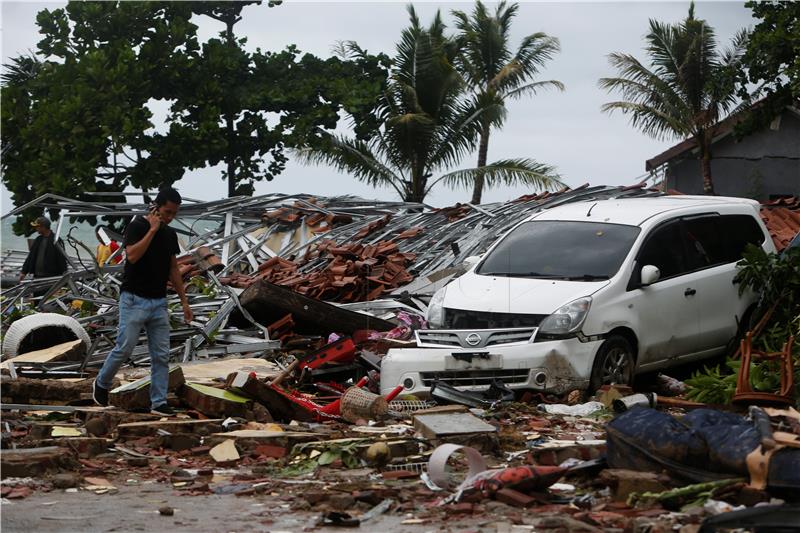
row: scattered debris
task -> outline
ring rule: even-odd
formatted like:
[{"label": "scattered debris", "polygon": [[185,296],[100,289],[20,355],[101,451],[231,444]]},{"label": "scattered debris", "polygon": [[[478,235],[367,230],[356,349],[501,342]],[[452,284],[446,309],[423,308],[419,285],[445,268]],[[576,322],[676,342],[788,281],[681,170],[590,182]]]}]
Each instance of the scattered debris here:
[{"label": "scattered debris", "polygon": [[[156,482],[181,495],[270,499],[281,503],[272,512],[307,511],[320,526],[380,528],[383,519],[406,526],[446,523],[454,529],[485,529],[487,515],[499,524],[497,530],[696,530],[704,516],[707,523],[783,498],[791,502],[799,492],[800,415],[793,407],[749,409],[750,403],[721,410],[687,398],[692,383],[659,374],[652,387],[605,385],[592,399],[573,389],[558,397],[535,391],[518,393],[493,378],[471,391],[445,380],[430,382],[430,395],[410,396],[396,383],[381,385],[381,360],[391,349],[416,346],[430,295],[462,272],[465,259],[483,252],[498,235],[528,213],[570,201],[661,194],[641,187],[582,187],[574,190],[524,197],[510,203],[431,210],[415,204],[277,195],[209,202],[187,202],[175,224],[181,237],[180,267],[188,283],[195,322],[182,325],[179,311],[172,312],[169,402],[178,414],[164,418],[149,413],[149,367],[145,337],[117,376],[108,409],[92,405],[92,378],[115,342],[120,266],[81,268],[80,256],[71,255],[72,270],[58,279],[28,281],[4,291],[0,307],[5,333],[25,315],[38,318],[2,365],[2,497],[20,500],[40,491],[91,491],[100,495]],[[68,214],[133,215],[145,206],[82,202],[45,196],[36,204]],[[37,336],[47,312],[72,319],[81,329],[57,327]],[[175,517],[176,509],[162,500],[157,505],[160,516]],[[18,255],[8,253],[3,260],[4,274],[12,270]]]}]

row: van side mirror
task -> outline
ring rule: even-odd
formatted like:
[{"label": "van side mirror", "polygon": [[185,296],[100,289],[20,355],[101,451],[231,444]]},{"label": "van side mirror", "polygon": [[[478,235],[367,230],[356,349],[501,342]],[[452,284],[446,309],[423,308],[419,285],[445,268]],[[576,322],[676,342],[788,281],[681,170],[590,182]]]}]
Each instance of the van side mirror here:
[{"label": "van side mirror", "polygon": [[480,256],[470,256],[466,258],[465,258],[463,262],[463,264],[466,269],[470,269],[474,266],[479,262],[480,262],[481,258]]},{"label": "van side mirror", "polygon": [[650,285],[654,283],[660,279],[660,270],[656,266],[650,265],[644,265],[641,270],[641,286],[646,286]]}]

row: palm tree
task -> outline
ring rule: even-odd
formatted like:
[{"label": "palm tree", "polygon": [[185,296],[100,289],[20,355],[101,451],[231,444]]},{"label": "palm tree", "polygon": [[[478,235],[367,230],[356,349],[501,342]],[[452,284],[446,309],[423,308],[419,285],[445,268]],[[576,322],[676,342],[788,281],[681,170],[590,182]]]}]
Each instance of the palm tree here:
[{"label": "palm tree", "polygon": [[[481,1],[477,0],[471,16],[461,11],[452,11],[463,47],[457,65],[478,101],[483,105],[497,105],[501,111],[492,121],[488,115],[481,118],[479,151],[477,167],[486,166],[489,139],[492,127],[501,127],[506,115],[505,100],[536,94],[539,90],[551,88],[564,91],[564,85],[556,80],[530,81],[539,73],[539,69],[560,50],[559,40],[540,32],[526,36],[514,54],[509,46],[509,36],[511,23],[518,10],[518,4],[507,5],[505,1],[499,3],[492,16]],[[488,184],[481,173],[474,181],[472,203],[480,203],[484,186]],[[549,175],[555,177],[552,168],[540,164],[538,168],[544,182]]]},{"label": "palm tree", "polygon": [[647,44],[646,51],[651,64],[649,69],[630,54],[614,53],[609,56],[611,65],[619,71],[619,77],[600,79],[599,85],[610,92],[616,90],[621,94],[623,100],[607,103],[601,107],[604,112],[620,111],[631,116],[631,124],[655,139],[676,138],[693,138],[700,151],[704,193],[715,194],[711,172],[711,145],[715,132],[715,124],[732,109],[736,101],[735,78],[746,46],[747,34],[745,30],[740,31],[732,40],[729,48],[718,53],[714,30],[703,20],[695,19],[693,1],[686,19],[679,24],[665,24],[650,19],[650,31],[645,37]]},{"label": "palm tree", "polygon": [[[422,202],[435,185],[441,182],[451,185],[468,184],[478,175],[509,184],[534,183],[544,187],[562,184],[543,172],[552,170],[527,159],[507,159],[477,168],[446,172],[476,147],[482,118],[494,122],[501,111],[497,105],[484,105],[465,94],[464,83],[454,64],[459,51],[459,42],[444,35],[445,28],[439,12],[427,28],[422,27],[413,7],[408,6],[411,25],[402,32],[387,89],[378,103],[376,113],[380,127],[365,140],[321,133],[326,142],[321,146],[307,147],[294,151],[304,163],[311,164],[328,164],[374,186],[391,186],[405,202]],[[354,43],[349,43],[346,48],[351,55],[365,53]]]}]

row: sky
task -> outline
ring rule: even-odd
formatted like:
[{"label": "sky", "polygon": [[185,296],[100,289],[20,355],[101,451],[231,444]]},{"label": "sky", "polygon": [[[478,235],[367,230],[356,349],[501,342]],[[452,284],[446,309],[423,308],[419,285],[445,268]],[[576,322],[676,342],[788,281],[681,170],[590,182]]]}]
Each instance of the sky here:
[{"label": "sky", "polygon": [[[615,75],[606,58],[610,52],[628,52],[644,61],[643,40],[650,18],[675,23],[686,17],[689,2],[561,2],[522,2],[511,31],[511,45],[516,47],[524,35],[541,31],[560,39],[561,51],[542,71],[538,80],[558,80],[566,84],[565,92],[543,92],[531,98],[510,102],[505,126],[491,135],[488,160],[526,157],[555,166],[567,185],[627,185],[639,182],[645,173],[645,161],[675,144],[677,140],[653,140],[629,125],[627,116],[601,113],[601,105],[616,98],[598,87],[598,78]],[[237,36],[248,37],[248,49],[279,50],[290,44],[321,57],[329,57],[336,41],[353,40],[372,53],[383,52],[392,55],[401,30],[408,25],[405,1],[319,2],[285,0],[280,7],[250,6],[243,9],[243,19],[236,27]],[[256,194],[278,193],[305,193],[322,196],[353,194],[369,199],[397,200],[395,191],[389,188],[373,188],[326,166],[305,166],[290,160],[285,171],[270,182],[256,182]],[[12,57],[35,49],[40,37],[35,20],[37,11],[62,7],[65,3],[1,1],[2,64]],[[739,29],[755,25],[749,10],[740,2],[697,2],[696,17],[705,19],[715,28],[719,43],[725,46]],[[221,199],[228,191],[219,166],[187,173],[176,185],[184,196],[205,200]],[[452,28],[451,9],[471,11],[472,2],[413,2],[422,21],[427,24],[438,9]],[[425,201],[437,207],[470,200],[471,192],[463,188],[452,190],[439,185]],[[483,202],[506,201],[534,191],[524,187],[502,188],[485,190]],[[206,17],[195,19],[202,40],[216,36],[223,24]],[[2,214],[13,208],[8,191],[2,187]],[[461,160],[460,168],[474,167],[478,151]]]}]

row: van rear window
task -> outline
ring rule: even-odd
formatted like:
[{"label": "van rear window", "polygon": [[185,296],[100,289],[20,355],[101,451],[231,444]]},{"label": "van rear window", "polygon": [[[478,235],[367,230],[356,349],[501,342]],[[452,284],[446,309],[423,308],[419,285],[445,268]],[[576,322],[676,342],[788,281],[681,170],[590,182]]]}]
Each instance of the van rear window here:
[{"label": "van rear window", "polygon": [[485,275],[590,281],[607,279],[616,274],[640,232],[640,228],[635,226],[590,222],[566,221],[531,221],[520,225],[505,237],[501,243],[489,253],[476,270],[476,274]]}]

